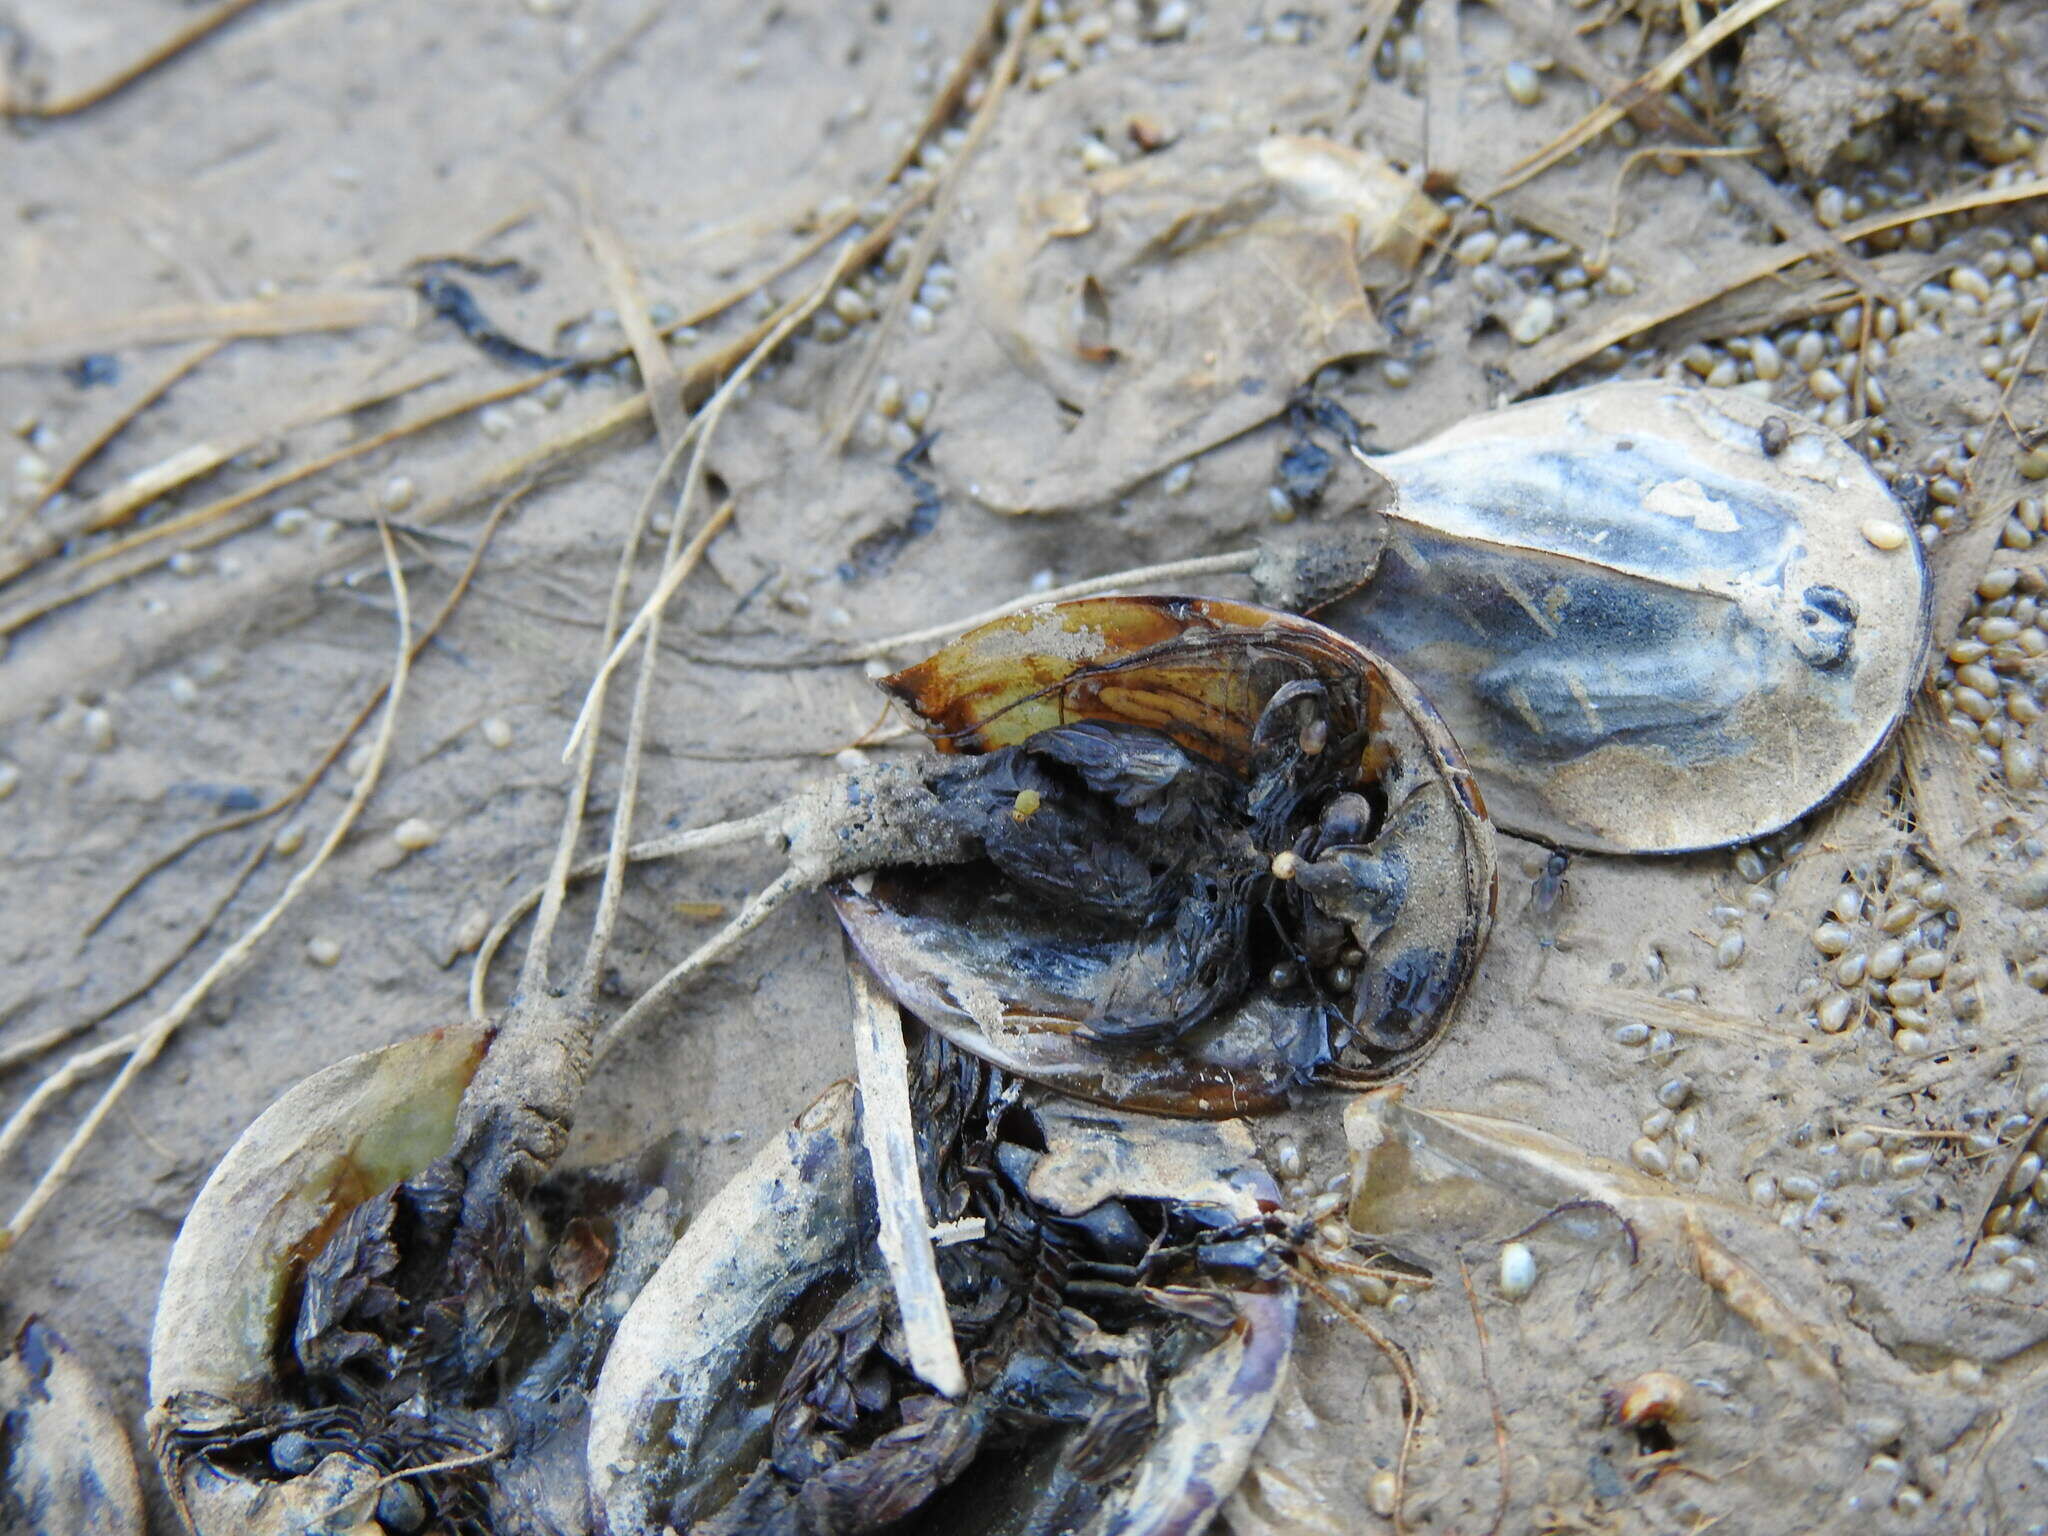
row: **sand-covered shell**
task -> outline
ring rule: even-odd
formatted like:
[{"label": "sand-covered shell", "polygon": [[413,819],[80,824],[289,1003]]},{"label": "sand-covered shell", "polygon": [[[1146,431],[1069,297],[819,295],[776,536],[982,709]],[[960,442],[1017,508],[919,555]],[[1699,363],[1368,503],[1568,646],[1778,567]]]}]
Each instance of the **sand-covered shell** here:
[{"label": "sand-covered shell", "polygon": [[322,1521],[352,1530],[372,1517],[380,1492],[381,1470],[336,1453],[305,1477],[241,1476],[213,1459],[213,1447],[238,1424],[261,1421],[278,1400],[280,1350],[289,1333],[298,1277],[351,1210],[419,1172],[449,1149],[461,1096],[485,1055],[485,1027],[463,1023],[351,1057],[310,1075],[280,1096],[235,1142],[200,1192],[173,1248],[152,1336],[149,1438],[175,1502],[192,1529],[206,1536],[322,1528]]},{"label": "sand-covered shell", "polygon": [[[1208,770],[1244,776],[1290,731],[1319,752],[1317,789],[1249,856],[1253,912],[1249,984],[1185,1031],[1117,1034],[1103,1026],[1110,992],[1125,985],[1138,945],[1156,943],[1162,920],[1125,927],[1024,893],[986,861],[933,869],[889,869],[831,886],[832,899],[858,951],[900,1003],[934,1029],[1013,1073],[1087,1099],[1158,1113],[1224,1117],[1273,1108],[1307,1080],[1371,1081],[1412,1065],[1438,1038],[1471,973],[1491,920],[1495,853],[1487,816],[1451,734],[1417,689],[1388,662],[1311,620],[1209,598],[1091,598],[1042,607],[985,626],[884,682],[947,754],[997,754],[1082,725],[1153,732]],[[1337,932],[1349,963],[1293,964],[1296,949],[1259,945],[1292,934],[1290,912]],[[1316,820],[1339,803],[1371,809],[1353,852],[1317,859]],[[1019,796],[1018,818],[1040,814],[1036,793]]]},{"label": "sand-covered shell", "polygon": [[[1413,447],[1369,461],[1391,485],[1376,573],[1352,594],[1315,610],[1317,618],[1396,661],[1449,723],[1503,828],[1564,846],[1603,852],[1671,852],[1743,842],[1779,829],[1826,799],[1879,750],[1897,724],[1926,666],[1931,598],[1920,546],[1904,510],[1868,463],[1835,433],[1743,393],[1662,382],[1612,382],[1479,415]],[[1286,600],[1313,605],[1317,594],[1295,591]]]},{"label": "sand-covered shell", "polygon": [[79,1536],[141,1536],[146,1527],[141,1491],[129,1439],[98,1381],[54,1328],[31,1317],[0,1356],[0,1529]]},{"label": "sand-covered shell", "polygon": [[[587,1471],[599,1528],[613,1536],[657,1536],[665,1529],[686,1531],[731,1495],[744,1465],[759,1459],[792,1343],[872,1259],[872,1196],[858,1133],[858,1094],[844,1083],[829,1091],[768,1145],[700,1213],[622,1320],[592,1402]],[[1137,1463],[1124,1469],[1075,1536],[1188,1536],[1204,1528],[1244,1471],[1280,1390],[1293,1339],[1297,1302],[1291,1285],[1272,1283],[1212,1293],[1235,1318],[1177,1368],[1155,1407],[1154,1433]],[[1251,1223],[1279,1199],[1243,1125],[1153,1121],[1052,1102],[1036,1104],[1047,1147],[1030,1176],[1031,1200],[1074,1217],[1117,1199],[1185,1200],[1213,1205],[1223,1215]],[[970,1470],[976,1523],[950,1529],[1037,1530],[1025,1513],[1044,1492],[1052,1462],[1042,1458],[1006,1469]],[[922,1529],[916,1515],[892,1529]]]}]

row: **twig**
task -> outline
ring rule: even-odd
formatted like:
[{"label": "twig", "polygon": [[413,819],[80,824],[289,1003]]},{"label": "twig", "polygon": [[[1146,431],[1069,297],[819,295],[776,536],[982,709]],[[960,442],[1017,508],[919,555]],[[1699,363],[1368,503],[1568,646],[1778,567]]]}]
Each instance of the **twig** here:
[{"label": "twig", "polygon": [[[531,996],[546,983],[553,935],[566,894],[596,758],[597,733],[592,732],[577,761],[550,870],[539,899],[539,910],[520,971],[518,993]],[[637,788],[639,730],[644,720],[644,697],[651,682],[652,648],[643,666],[642,683],[634,714],[635,736],[624,767],[628,780],[602,867],[607,878],[599,916],[592,927],[583,974],[584,996],[592,996],[608,936],[609,915],[616,910],[616,889],[623,867],[622,847],[629,838],[633,791]],[[607,604],[600,642],[603,654],[609,654],[619,632],[640,547],[657,500],[698,426],[692,420],[666,452],[629,523]],[[664,569],[673,564],[683,519],[680,506],[670,531]],[[606,680],[602,675],[594,682],[586,706],[602,710]],[[479,998],[481,965],[472,977],[472,1007]]]},{"label": "twig", "polygon": [[[2026,346],[2014,367],[2012,375],[2003,386],[1997,407],[1998,413],[2011,432],[2016,443],[2023,448],[2027,447],[2026,437],[2011,417],[2009,407],[2012,395],[2020,379],[2026,372],[2031,362],[2033,352],[2043,327],[2043,320],[2048,318],[2048,306],[2042,306],[2028,332]],[[1859,383],[1862,374],[1859,368]]]},{"label": "twig", "polygon": [[[1663,155],[1687,158],[1731,158],[1746,157],[1757,153],[1753,149],[1734,147],[1690,147],[1677,149],[1646,146],[1631,151],[1616,172],[1610,193],[1608,215],[1599,247],[1594,257],[1600,271],[1605,271],[1611,260],[1613,244],[1620,228],[1621,214],[1621,198],[1627,176],[1638,165]],[[1587,271],[1595,270],[1593,263],[1587,263]]]},{"label": "twig", "polygon": [[[531,378],[425,412],[421,417],[360,440],[200,508],[169,518],[66,562],[52,573],[52,584],[63,588],[55,593],[29,593],[14,607],[0,611],[0,634],[8,634],[41,617],[162,564],[172,553],[194,551],[232,536],[260,520],[262,512],[253,508],[272,494],[329,469],[456,418],[486,404],[521,394],[537,385]],[[625,421],[617,420],[622,407],[571,431],[567,439],[572,447],[636,419],[646,409],[644,397],[624,403]],[[487,495],[534,477],[548,460],[546,451],[522,456],[485,484]],[[411,521],[424,524],[455,509],[453,504],[416,513]],[[186,532],[193,535],[171,550],[159,551],[150,547]],[[111,567],[91,575],[74,574],[103,564]],[[118,557],[132,553],[140,558],[123,562]],[[562,439],[548,447],[562,450]],[[474,496],[459,505],[473,504]]]},{"label": "twig", "polygon": [[46,526],[24,547],[0,557],[0,581],[10,580],[62,548],[71,538],[124,525],[153,501],[212,472],[262,444],[297,429],[389,402],[443,380],[450,371],[444,367],[430,367],[377,386],[360,385],[281,419],[272,420],[227,441],[194,443],[131,475],[61,521]]},{"label": "twig", "polygon": [[[335,824],[307,864],[296,872],[276,901],[162,1014],[140,1030],[91,1054],[105,1053],[115,1044],[131,1043],[126,1063],[0,1233],[0,1254],[11,1253],[55,1194],[114,1107],[221,979],[240,967],[292,905],[346,836],[374,791],[390,747],[411,661],[411,618],[404,577],[388,527],[378,525],[393,593],[399,641],[385,712],[372,751],[372,757]],[[0,1135],[0,1157],[26,1133],[28,1121],[19,1111]]]},{"label": "twig", "polygon": [[[966,167],[983,141],[1017,72],[1023,48],[1036,26],[1040,0],[1026,0],[988,82],[987,89],[970,123],[964,142],[948,163],[940,179],[931,210],[844,393],[827,437],[827,452],[842,451],[867,394],[889,336],[895,331],[925,275],[953,206]],[[978,35],[955,74],[960,78],[982,43]]]},{"label": "twig", "polygon": [[0,1045],[0,1073],[35,1059],[92,1028],[97,1020],[87,1019],[53,1027]]},{"label": "twig", "polygon": [[1461,1253],[1456,1257],[1477,1337],[1481,1379],[1489,1400],[1497,1448],[1499,1490],[1494,1516],[1488,1528],[1487,1536],[1498,1536],[1511,1499],[1511,1470],[1508,1442],[1508,1431],[1497,1391],[1490,1371],[1487,1330],[1466,1261]]},{"label": "twig", "polygon": [[223,0],[212,10],[190,21],[135,59],[94,83],[53,101],[38,102],[12,99],[7,95],[5,73],[0,70],[0,117],[12,116],[50,119],[75,114],[102,102],[166,64],[262,0]]},{"label": "twig", "polygon": [[[1894,292],[1868,260],[1855,254],[1820,225],[1809,208],[1793,199],[1781,186],[1745,161],[1731,163],[1723,176],[1731,192],[1763,217],[1793,247],[1826,263],[1865,292],[1891,298]],[[1594,87],[1611,96],[1629,96],[1628,112],[1641,124],[1656,131],[1676,133],[1697,142],[1713,142],[1703,125],[1673,108],[1659,91],[1629,97],[1630,83],[1616,79],[1601,58],[1576,37],[1560,30],[1550,9],[1534,0],[1488,0],[1520,29],[1547,44],[1558,60]],[[1726,15],[1752,14],[1756,0],[1746,0]]]},{"label": "twig", "polygon": [[884,994],[848,946],[846,957],[854,1004],[854,1040],[860,1093],[862,1138],[868,1154],[879,1217],[879,1247],[893,1285],[912,1370],[944,1396],[959,1399],[968,1389],[936,1263],[919,1169],[908,1082],[908,1064],[901,1019],[895,1002]]},{"label": "twig", "polygon": [[590,57],[575,74],[522,125],[522,131],[529,130],[561,110],[622,56],[661,19],[669,7],[669,0],[649,0],[638,15],[617,35]]}]

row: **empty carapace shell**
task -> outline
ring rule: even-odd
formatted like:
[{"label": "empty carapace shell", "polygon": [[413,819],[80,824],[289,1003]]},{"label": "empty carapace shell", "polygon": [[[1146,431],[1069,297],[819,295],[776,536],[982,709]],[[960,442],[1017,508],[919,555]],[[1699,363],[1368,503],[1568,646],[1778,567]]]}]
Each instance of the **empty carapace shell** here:
[{"label": "empty carapace shell", "polygon": [[353,1208],[419,1172],[449,1148],[461,1096],[484,1056],[488,1031],[466,1023],[338,1061],[292,1087],[251,1124],[217,1165],[188,1214],[171,1255],[150,1349],[150,1441],[179,1511],[201,1536],[241,1536],[312,1527],[333,1519],[354,1530],[376,1505],[381,1469],[346,1455],[334,1454],[311,1477],[240,1476],[212,1464],[214,1449],[231,1447],[242,1424],[261,1424],[281,1400],[281,1343],[290,1336],[303,1268]]},{"label": "empty carapace shell", "polygon": [[[1304,1081],[1371,1082],[1414,1064],[1438,1038],[1471,973],[1491,920],[1495,848],[1484,810],[1449,731],[1414,687],[1385,661],[1317,623],[1274,611],[1211,599],[1091,598],[1037,609],[984,626],[885,683],[947,753],[991,754],[1080,723],[1155,731],[1191,758],[1241,780],[1270,757],[1273,737],[1314,743],[1316,788],[1266,847],[1240,835],[1235,856],[1256,866],[1252,925],[1268,946],[1253,945],[1248,985],[1172,1038],[1117,1037],[1102,1027],[1108,997],[1127,983],[1137,945],[1157,942],[1162,926],[1122,927],[1023,890],[986,861],[933,869],[891,869],[829,887],[844,926],[866,961],[903,1006],[963,1047],[1021,1076],[1088,1099],[1161,1113],[1221,1117],[1274,1108]],[[1316,822],[1337,801],[1371,804],[1370,822],[1338,852]],[[1320,967],[1292,965],[1283,909],[1323,932]],[[1263,875],[1275,854],[1291,875]],[[1346,958],[1329,962],[1332,930]]]},{"label": "empty carapace shell", "polygon": [[[1775,831],[1827,798],[1871,758],[1895,728],[1926,666],[1930,596],[1919,543],[1903,510],[1867,462],[1834,433],[1742,393],[1658,382],[1616,382],[1527,402],[1471,419],[1414,447],[1369,461],[1392,487],[1388,502],[1365,518],[1379,547],[1377,570],[1349,596],[1316,589],[1313,573],[1270,560],[1259,584],[1266,599],[1299,607],[1397,662],[1451,726],[1501,826],[1566,847],[1609,852],[1673,852],[1742,842]],[[1303,532],[1298,550],[1350,532],[1330,522]]]}]

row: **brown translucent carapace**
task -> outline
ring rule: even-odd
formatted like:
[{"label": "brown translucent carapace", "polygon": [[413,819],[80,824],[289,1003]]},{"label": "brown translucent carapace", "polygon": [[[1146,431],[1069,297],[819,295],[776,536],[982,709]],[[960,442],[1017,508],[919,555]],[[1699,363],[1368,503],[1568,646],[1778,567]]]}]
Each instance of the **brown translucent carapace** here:
[{"label": "brown translucent carapace", "polygon": [[[932,1027],[1009,1070],[1085,1098],[1163,1113],[1219,1117],[1273,1108],[1306,1081],[1369,1082],[1413,1065],[1437,1040],[1469,978],[1492,917],[1495,847],[1482,803],[1449,732],[1416,690],[1387,662],[1314,622],[1245,604],[1185,598],[1078,599],[988,624],[882,684],[918,718],[941,752],[1001,761],[934,776],[934,790],[989,857],[939,868],[888,868],[829,887],[852,942],[898,1000]],[[1140,913],[1100,897],[1101,869],[1171,865],[1172,898]]]}]

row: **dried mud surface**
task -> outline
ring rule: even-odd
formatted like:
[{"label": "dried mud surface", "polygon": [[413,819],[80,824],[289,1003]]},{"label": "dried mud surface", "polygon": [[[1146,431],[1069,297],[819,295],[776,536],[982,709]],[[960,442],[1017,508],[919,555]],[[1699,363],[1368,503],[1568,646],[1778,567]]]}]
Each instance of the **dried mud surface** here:
[{"label": "dried mud surface", "polygon": [[[1572,49],[1617,84],[1679,40],[1614,7],[1209,3],[1124,5],[1057,79],[1038,44],[961,181],[937,249],[956,276],[891,332],[881,363],[927,431],[936,521],[894,462],[917,430],[845,405],[876,322],[801,340],[728,416],[709,459],[735,519],[676,603],[641,793],[645,832],[740,816],[825,773],[881,710],[859,667],[774,671],[712,664],[921,625],[1124,566],[1239,549],[1272,525],[1286,399],[1313,377],[1390,450],[1514,395],[1605,376],[1764,371],[1727,339],[1819,337],[1777,388],[1788,407],[1825,409],[1851,289],[1817,262],[1723,295],[1787,215],[1810,242],[1890,166],[1930,197],[2043,176],[2039,20],[2027,5],[1788,3],[1726,54],[1704,109],[1717,141],[1766,145],[1763,157],[1649,165],[1611,137],[1491,201],[1500,234],[1525,233],[1529,276],[1451,254],[1472,212],[1413,270],[1361,271],[1341,231],[1262,187],[1248,158],[1272,132],[1326,136],[1422,169],[1440,199],[1480,196],[1597,103]],[[2047,1083],[2040,774],[2024,754],[2034,708],[1986,700],[2005,745],[1990,749],[1952,664],[1903,739],[1839,802],[1764,850],[1647,861],[1577,858],[1555,911],[1532,905],[1545,851],[1504,837],[1499,922],[1468,1001],[1403,1103],[1527,1125],[1626,1171],[1653,1115],[1655,1224],[1634,1264],[1598,1221],[1539,1227],[1533,1295],[1502,1296],[1497,1247],[1543,1207],[1481,1177],[1359,1212],[1437,1279],[1372,1316],[1414,1359],[1428,1407],[1408,1471],[1410,1530],[2036,1531],[2048,1502],[2048,1315],[2028,1244],[1966,1256]],[[85,113],[10,123],[0,144],[0,422],[10,429],[9,561],[96,494],[198,443],[236,457],[143,512],[156,523],[520,374],[416,303],[415,264],[455,254],[493,265],[456,274],[504,333],[543,353],[624,346],[589,228],[611,229],[651,301],[681,315],[788,256],[843,197],[862,204],[984,16],[963,0],[862,4],[275,0]],[[628,402],[638,387],[611,369],[400,440],[258,500],[256,526],[160,569],[59,604],[104,533],[37,556],[0,588],[0,1046],[96,1017],[95,1030],[6,1074],[10,1112],[65,1052],[136,1028],[276,896],[303,854],[270,853],[193,947],[237,871],[289,826],[315,845],[350,788],[343,764],[292,814],[200,844],[92,927],[121,882],[200,828],[290,789],[389,673],[394,628],[370,520],[399,520],[416,613],[439,605],[482,525],[475,487],[496,467]],[[146,1344],[169,1245],[206,1174],[257,1112],[314,1068],[461,1016],[474,935],[543,871],[563,803],[562,745],[587,683],[619,541],[661,455],[642,418],[551,470],[507,516],[462,607],[417,663],[390,763],[361,824],[284,922],[143,1074],[0,1272],[0,1321],[53,1323],[135,1432],[145,1405]],[[1861,247],[1895,305],[1931,283],[1971,301],[1888,339],[1879,461],[1936,481],[1937,649],[1996,620],[1997,570],[2040,593],[2018,502],[2040,488],[2012,434],[2048,423],[2047,347],[2008,390],[1983,355],[2048,280],[2007,257],[2047,231],[2039,202],[2015,201]],[[609,1162],[667,1138],[691,1210],[852,1064],[844,955],[825,903],[802,901],[601,1066],[576,1126],[572,1162]],[[1402,1437],[1397,1380],[1367,1341],[1310,1305],[1293,1389],[1227,1522],[1239,1536],[1392,1529],[1372,1508]],[[369,295],[357,324],[228,342],[126,428],[61,502],[19,521],[44,476],[196,343],[133,340],[141,312],[285,294]],[[621,1006],[773,872],[752,849],[641,869],[629,888],[606,993]],[[193,14],[164,0],[18,0],[0,13],[17,89],[78,90]],[[1871,907],[1852,944],[1871,955],[1895,906],[1953,968],[1915,1002],[1834,981],[1809,935],[1848,888]],[[1292,1137],[1318,1185],[1348,1173],[1344,1096],[1326,1094],[1256,1129],[1266,1147]],[[1664,1441],[1615,1426],[1602,1393],[1649,1369],[1685,1378],[1690,1408]],[[84,1115],[104,1072],[62,1096],[0,1169],[10,1210]],[[1071,294],[1091,272],[1111,286],[1112,386]],[[737,335],[746,307],[676,339],[679,367]],[[1504,65],[1548,58],[1533,106],[1502,90]],[[608,809],[624,724],[614,709],[595,804]],[[1368,489],[1344,467],[1325,505],[1353,505]],[[1587,338],[1643,316],[1619,357]],[[80,384],[83,354],[116,359],[112,382]],[[1516,329],[1547,293],[1554,321],[1524,343]],[[418,817],[439,837],[409,852],[392,835]],[[1392,47],[1390,76],[1359,55],[1365,34]],[[152,1468],[143,1471],[157,1529],[173,1528]],[[1503,1491],[1487,1379],[1506,1427]],[[1815,1018],[1853,989],[1847,1029]],[[823,267],[772,283],[788,299]]]}]

